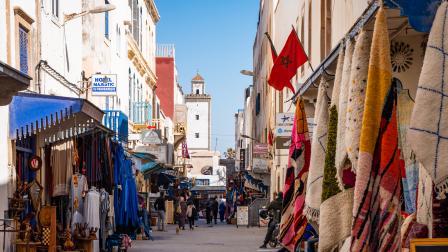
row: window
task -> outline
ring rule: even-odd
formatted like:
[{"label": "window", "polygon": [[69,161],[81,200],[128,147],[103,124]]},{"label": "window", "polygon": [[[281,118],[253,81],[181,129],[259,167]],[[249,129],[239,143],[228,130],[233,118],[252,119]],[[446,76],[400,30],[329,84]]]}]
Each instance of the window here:
[{"label": "window", "polygon": [[199,95],[200,92],[199,89],[196,89],[196,95]]},{"label": "window", "polygon": [[261,108],[261,97],[260,93],[258,93],[256,98],[255,111],[257,116],[259,115]]},{"label": "window", "polygon": [[121,31],[117,23],[116,28],[116,51],[118,56],[120,56],[121,50]]},{"label": "window", "polygon": [[195,133],[195,138],[199,138],[199,133]]},{"label": "window", "polygon": [[20,63],[20,71],[23,73],[28,74],[29,62],[29,58],[28,54],[29,54],[28,48],[29,42],[29,37],[28,30],[26,30],[23,26],[19,25],[19,43]]},{"label": "window", "polygon": [[52,5],[52,15],[55,17],[59,18],[59,0],[51,0],[52,2],[51,1]]},{"label": "window", "polygon": [[196,117],[196,120],[199,120],[199,115],[194,116]]},{"label": "window", "polygon": [[[104,32],[106,38],[109,39],[109,12],[107,12],[109,11],[105,12],[105,32],[104,30],[105,34]],[[107,0],[105,0],[105,4],[109,4],[109,1]]]}]

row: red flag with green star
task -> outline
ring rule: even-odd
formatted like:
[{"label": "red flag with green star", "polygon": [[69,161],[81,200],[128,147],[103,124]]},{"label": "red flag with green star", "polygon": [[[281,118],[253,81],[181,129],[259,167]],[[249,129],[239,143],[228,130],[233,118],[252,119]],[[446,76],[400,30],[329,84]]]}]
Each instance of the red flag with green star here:
[{"label": "red flag with green star", "polygon": [[294,29],[293,29],[288,38],[281,52],[275,60],[273,68],[272,68],[268,82],[273,88],[277,90],[281,90],[285,87],[287,87],[295,93],[294,87],[291,83],[291,79],[297,72],[297,68],[301,66],[307,62],[308,58],[302,46]]}]

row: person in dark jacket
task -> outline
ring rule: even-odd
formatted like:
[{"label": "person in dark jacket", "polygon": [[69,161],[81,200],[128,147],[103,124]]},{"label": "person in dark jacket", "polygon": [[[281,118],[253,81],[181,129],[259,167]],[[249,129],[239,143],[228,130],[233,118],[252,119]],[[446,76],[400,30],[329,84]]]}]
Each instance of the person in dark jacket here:
[{"label": "person in dark jacket", "polygon": [[215,196],[212,201],[212,210],[214,219],[214,223],[216,226],[218,217],[219,204],[217,200],[217,197]]},{"label": "person in dark jacket", "polygon": [[273,216],[271,220],[268,225],[268,229],[263,243],[260,247],[261,248],[266,248],[267,245],[271,238],[277,224],[280,223],[282,207],[283,195],[283,193],[278,191],[277,198],[271,202],[270,203],[267,208],[268,211],[272,212]]},{"label": "person in dark jacket", "polygon": [[154,204],[154,207],[155,209],[158,213],[158,220],[157,224],[158,228],[158,231],[166,231],[165,216],[165,197],[163,193],[161,193],[159,198],[157,198]]},{"label": "person in dark jacket", "polygon": [[219,210],[220,222],[223,223],[224,221],[224,217],[225,213],[226,205],[224,200],[221,200],[219,204]]}]

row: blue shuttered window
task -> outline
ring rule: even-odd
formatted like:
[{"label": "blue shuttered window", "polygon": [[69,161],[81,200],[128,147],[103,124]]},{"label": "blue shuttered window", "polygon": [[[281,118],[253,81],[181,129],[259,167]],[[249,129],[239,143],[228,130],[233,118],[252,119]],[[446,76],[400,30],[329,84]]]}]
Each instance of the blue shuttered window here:
[{"label": "blue shuttered window", "polygon": [[28,74],[28,62],[29,58],[28,55],[28,51],[29,35],[27,30],[21,26],[19,26],[19,40],[20,60],[20,71],[23,73]]},{"label": "blue shuttered window", "polygon": [[[109,11],[105,12],[105,36],[108,40],[109,38],[109,12],[107,12]],[[105,4],[109,4],[109,1],[107,0],[105,0]]]}]

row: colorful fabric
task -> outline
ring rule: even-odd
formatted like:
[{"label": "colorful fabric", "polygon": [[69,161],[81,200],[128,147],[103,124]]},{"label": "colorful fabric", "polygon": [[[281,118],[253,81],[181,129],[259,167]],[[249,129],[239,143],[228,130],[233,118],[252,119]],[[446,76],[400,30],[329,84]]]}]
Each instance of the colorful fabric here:
[{"label": "colorful fabric", "polygon": [[412,150],[406,137],[410,122],[412,112],[414,104],[413,100],[409,97],[409,90],[402,90],[402,89],[398,91],[397,116],[398,116],[399,134],[399,147],[401,151],[401,159],[404,160],[405,170],[406,177],[402,179],[403,187],[403,192],[405,204],[405,209],[407,213],[414,213],[416,209],[417,186],[418,184],[418,165],[413,154]]},{"label": "colorful fabric", "polygon": [[440,199],[445,199],[448,192],[448,117],[444,116],[448,114],[447,98],[448,94],[446,70],[446,56],[448,52],[448,41],[447,37],[448,21],[448,4],[445,0],[440,6],[437,12],[429,37],[425,56],[416,96],[414,109],[412,115],[410,128],[408,134],[409,142],[416,155],[416,159],[427,169],[432,178],[436,188],[437,196]]},{"label": "colorful fabric", "polygon": [[297,68],[301,66],[309,60],[302,46],[294,29],[293,28],[282,50],[274,62],[268,82],[274,89],[281,91],[285,87],[289,88],[294,94],[295,91],[293,86],[290,81],[293,76],[297,74]]},{"label": "colorful fabric", "polygon": [[[402,190],[401,185],[402,172],[400,164],[400,151],[398,148],[398,129],[396,111],[396,93],[395,88],[392,88],[386,100],[382,116],[378,139],[373,157],[373,161],[369,170],[367,171],[364,166],[359,166],[355,188],[361,193],[357,195],[355,190],[355,200],[359,200],[359,204],[355,204],[354,211],[354,219],[352,233],[352,251],[397,251],[400,247],[400,219]],[[363,158],[362,152],[359,158]]]},{"label": "colorful fabric", "polygon": [[[345,139],[347,113],[348,97],[350,86],[350,79],[352,64],[352,60],[354,49],[353,43],[349,39],[346,42],[345,56],[342,76],[341,83],[341,88],[339,97],[338,116],[338,123],[336,143],[336,148],[335,165],[337,171],[342,171],[346,165],[348,158],[348,156]],[[339,187],[343,188],[343,184],[341,182]]]},{"label": "colorful fabric", "polygon": [[[292,136],[291,139],[289,167],[287,171],[287,178],[285,182],[283,205],[282,216],[279,237],[281,244],[290,251],[294,251],[297,241],[301,238],[304,233],[308,223],[306,218],[303,214],[306,190],[307,179],[310,162],[310,154],[311,147],[304,103],[301,97],[298,97],[296,105],[296,109]],[[292,185],[291,174],[295,174],[294,183]]]},{"label": "colorful fabric", "polygon": [[372,42],[368,74],[364,114],[362,123],[360,143],[360,151],[358,163],[354,197],[352,236],[351,251],[395,251],[400,248],[399,221],[401,186],[401,180],[398,143],[398,133],[396,115],[396,95],[391,88],[392,73],[390,53],[390,42],[384,7],[380,7],[376,16]]},{"label": "colorful fabric", "polygon": [[[359,146],[364,108],[364,104],[367,82],[367,78],[370,54],[371,38],[367,32],[362,31],[358,38],[355,46],[352,66],[348,98],[346,122],[346,130],[345,137],[347,153],[352,166],[352,170],[356,173],[359,151]],[[342,174],[342,170],[338,170],[338,178],[341,183],[343,175]]]},{"label": "colorful fabric", "polygon": [[305,199],[305,209],[304,211],[308,219],[317,222],[319,217],[319,210],[321,202],[322,182],[324,170],[327,141],[328,121],[329,117],[327,92],[326,87],[326,82],[323,77],[319,87],[317,99],[316,109],[314,118],[316,123],[317,124],[313,135],[311,149],[311,157],[310,166],[307,183],[307,193]]},{"label": "colorful fabric", "polygon": [[433,216],[433,212],[432,214],[433,208],[432,206],[433,202],[433,184],[432,179],[430,175],[427,170],[420,163],[418,179],[419,180],[418,185],[417,209],[416,214],[417,212],[417,222],[428,226],[429,234],[429,238],[432,238]]}]

